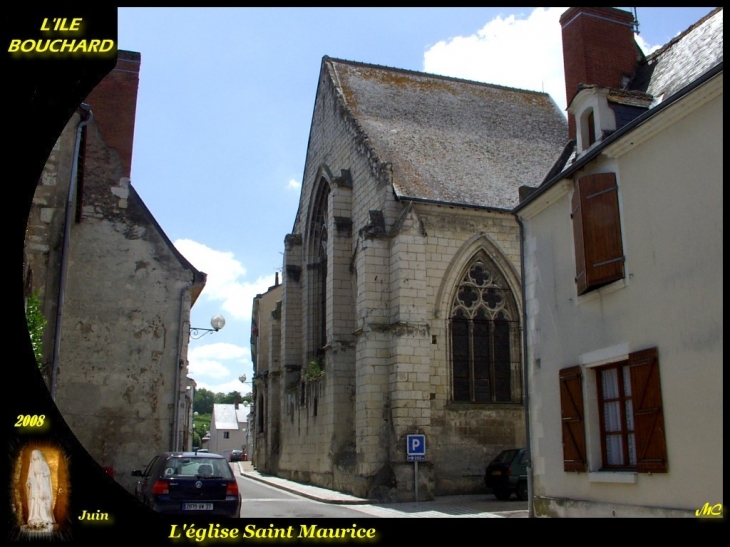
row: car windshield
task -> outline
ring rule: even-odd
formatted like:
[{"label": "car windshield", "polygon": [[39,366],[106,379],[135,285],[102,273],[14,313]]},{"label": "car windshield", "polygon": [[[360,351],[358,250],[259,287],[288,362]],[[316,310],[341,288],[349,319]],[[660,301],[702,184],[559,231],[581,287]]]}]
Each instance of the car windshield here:
[{"label": "car windshield", "polygon": [[185,478],[223,478],[230,479],[234,478],[229,466],[224,458],[200,457],[171,456],[167,461],[162,475],[166,477]]}]

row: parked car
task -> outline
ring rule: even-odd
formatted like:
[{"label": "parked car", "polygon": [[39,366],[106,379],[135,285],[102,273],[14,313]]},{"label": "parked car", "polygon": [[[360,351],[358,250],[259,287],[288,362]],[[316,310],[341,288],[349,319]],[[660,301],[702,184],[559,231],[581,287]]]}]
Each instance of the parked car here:
[{"label": "parked car", "polygon": [[230,462],[243,461],[243,454],[242,450],[226,449],[221,452],[222,457],[223,456]]},{"label": "parked car", "polygon": [[486,468],[484,480],[487,487],[491,489],[497,499],[502,500],[508,500],[514,492],[518,499],[524,501],[528,499],[527,478],[527,452],[526,448],[503,450]]},{"label": "parked car", "polygon": [[157,455],[149,463],[145,469],[132,471],[132,475],[140,478],[135,489],[135,495],[148,506],[158,512],[168,514],[202,515],[213,516],[240,517],[241,497],[235,477],[226,459],[222,455],[197,452],[168,452]]}]

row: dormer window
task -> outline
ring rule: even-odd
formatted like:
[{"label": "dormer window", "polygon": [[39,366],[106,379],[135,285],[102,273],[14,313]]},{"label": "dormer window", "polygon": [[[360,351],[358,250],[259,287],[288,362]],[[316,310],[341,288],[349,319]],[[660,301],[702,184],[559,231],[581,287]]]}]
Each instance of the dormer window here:
[{"label": "dormer window", "polygon": [[616,130],[616,122],[613,110],[609,106],[607,98],[609,90],[605,88],[591,87],[584,87],[575,96],[568,110],[577,119],[577,149],[579,154],[586,151],[599,141],[604,133],[610,133]]}]

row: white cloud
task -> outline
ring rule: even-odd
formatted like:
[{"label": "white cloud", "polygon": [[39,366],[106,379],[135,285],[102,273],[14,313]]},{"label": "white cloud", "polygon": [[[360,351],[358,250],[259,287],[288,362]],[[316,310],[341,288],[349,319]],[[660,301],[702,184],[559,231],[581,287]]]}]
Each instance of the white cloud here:
[{"label": "white cloud", "polygon": [[201,346],[191,347],[188,352],[189,358],[206,359],[234,360],[237,362],[242,362],[245,360],[250,360],[250,348],[244,347],[229,343],[223,342],[221,343],[213,343]]},{"label": "white cloud", "polygon": [[[214,391],[211,385],[219,386],[223,384],[213,384],[212,381],[228,378],[237,378],[243,373],[248,371],[247,376],[251,376],[253,371],[249,348],[225,342],[221,343],[215,343],[199,346],[191,346],[188,351],[188,375],[194,378],[199,388],[204,387],[215,392],[221,391],[217,386]],[[229,383],[239,383],[238,391],[243,390],[243,385],[237,380],[229,380]],[[234,390],[229,388],[225,393]]]},{"label": "white cloud", "polygon": [[221,383],[212,383],[203,381],[201,382],[196,379],[197,389],[205,389],[215,393],[222,393],[227,394],[233,391],[237,391],[243,395],[245,395],[251,392],[251,386],[249,383],[245,384],[236,379]]},{"label": "white cloud", "polygon": [[[548,8],[535,8],[526,16],[498,17],[490,21],[474,35],[457,37],[439,42],[427,50],[424,55],[424,71],[437,74],[523,89],[548,92],[562,111],[566,110],[561,28],[558,20],[567,7]],[[648,44],[640,35],[635,35],[636,42],[647,56],[661,47]]]},{"label": "white cloud", "polygon": [[298,191],[301,189],[301,183],[294,179],[290,179],[286,186],[287,190]]},{"label": "white cloud", "polygon": [[251,316],[253,298],[258,294],[266,292],[274,283],[272,276],[262,276],[252,282],[243,281],[247,269],[229,252],[215,250],[195,241],[187,239],[179,239],[174,242],[175,247],[198,269],[206,273],[208,277],[201,297],[210,300],[221,302],[221,309],[235,319],[250,320]]},{"label": "white cloud", "polygon": [[562,44],[559,18],[566,8],[536,8],[526,16],[516,17],[512,15],[506,18],[500,16],[490,21],[475,35],[454,38],[437,43],[424,53],[424,71],[433,73],[522,89],[548,92],[561,109],[565,109],[565,92],[562,57]]},{"label": "white cloud", "polygon": [[199,377],[221,378],[230,377],[231,372],[228,368],[218,361],[207,359],[189,359],[188,373],[190,377],[194,378],[199,385]]}]

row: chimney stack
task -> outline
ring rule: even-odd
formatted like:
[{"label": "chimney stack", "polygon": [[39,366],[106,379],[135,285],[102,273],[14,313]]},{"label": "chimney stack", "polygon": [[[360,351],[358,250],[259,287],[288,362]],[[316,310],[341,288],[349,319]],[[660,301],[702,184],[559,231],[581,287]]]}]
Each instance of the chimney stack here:
[{"label": "chimney stack", "polygon": [[116,67],[94,88],[85,101],[90,107],[100,131],[107,145],[118,152],[124,171],[123,176],[131,177],[131,169],[132,155],[141,55],[136,52],[119,50]]},{"label": "chimney stack", "polygon": [[[609,7],[572,7],[565,11],[560,19],[562,34],[565,80],[567,105],[569,106],[581,84],[615,88],[621,88],[624,76],[632,77],[637,62],[642,56],[633,36],[634,16],[629,12]],[[575,138],[575,120],[569,115],[570,139]]]}]

